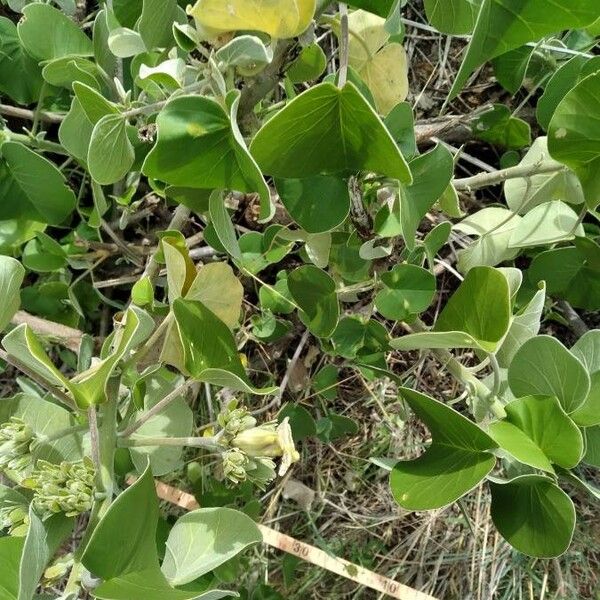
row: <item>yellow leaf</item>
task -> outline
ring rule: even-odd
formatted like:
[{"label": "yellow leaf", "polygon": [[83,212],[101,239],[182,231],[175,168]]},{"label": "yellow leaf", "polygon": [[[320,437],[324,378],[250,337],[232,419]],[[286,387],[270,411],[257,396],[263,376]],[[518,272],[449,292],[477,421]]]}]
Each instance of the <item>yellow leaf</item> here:
[{"label": "yellow leaf", "polygon": [[249,30],[265,32],[275,38],[283,39],[294,37],[302,33],[309,25],[314,15],[316,7],[316,0],[199,0],[189,12],[199,25],[204,28],[215,31],[226,31]]},{"label": "yellow leaf", "polygon": [[399,103],[405,100],[408,93],[408,69],[407,58],[403,45],[396,43],[385,44],[390,38],[384,27],[385,19],[365,11],[359,10],[352,13],[349,18],[350,37],[349,42],[349,64],[356,70],[372,92],[378,111],[385,116]]}]

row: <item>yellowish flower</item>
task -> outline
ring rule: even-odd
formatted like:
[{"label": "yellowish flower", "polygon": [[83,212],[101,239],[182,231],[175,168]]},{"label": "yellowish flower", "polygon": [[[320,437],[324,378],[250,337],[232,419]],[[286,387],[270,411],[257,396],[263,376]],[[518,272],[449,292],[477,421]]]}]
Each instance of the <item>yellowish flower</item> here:
[{"label": "yellowish flower", "polygon": [[241,432],[231,441],[231,446],[237,448],[252,457],[264,457],[269,458],[282,457],[278,475],[283,476],[292,464],[299,460],[299,454],[295,447],[289,422],[289,418],[285,418],[279,425],[269,424],[251,428]]}]

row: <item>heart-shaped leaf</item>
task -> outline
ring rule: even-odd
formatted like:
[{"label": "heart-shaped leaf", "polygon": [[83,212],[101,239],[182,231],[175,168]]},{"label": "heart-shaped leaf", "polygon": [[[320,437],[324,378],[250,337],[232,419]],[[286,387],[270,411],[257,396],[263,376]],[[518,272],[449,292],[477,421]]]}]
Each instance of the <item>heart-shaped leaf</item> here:
[{"label": "heart-shaped leaf", "polygon": [[186,584],[211,571],[238,554],[248,546],[262,541],[262,534],[252,519],[240,512],[229,508],[206,508],[193,511],[179,518],[169,535],[166,545],[166,555],[161,569],[172,585]]},{"label": "heart-shaped leaf", "polygon": [[600,203],[600,181],[597,175],[600,168],[600,122],[596,119],[600,106],[600,71],[585,78],[569,91],[557,107],[550,123],[548,134],[548,146],[550,153],[554,159],[566,165],[576,173],[582,185],[587,205],[594,210]]},{"label": "heart-shaped leaf", "polygon": [[531,395],[554,396],[558,399],[565,412],[571,413],[583,404],[588,395],[590,388],[590,377],[582,363],[556,339],[546,335],[540,335],[533,338],[524,343],[514,356],[508,371],[508,381],[513,394],[518,397]]},{"label": "heart-shaped leaf", "polygon": [[213,313],[200,302],[178,298],[173,304],[173,308],[184,353],[184,359],[185,369],[196,379],[242,391],[251,392],[257,394],[269,394],[276,388],[255,388],[250,384],[241,362],[233,335],[228,327]]},{"label": "heart-shaped leaf", "polygon": [[411,183],[410,171],[398,148],[380,119],[353,84],[348,82],[341,90],[330,83],[321,83],[298,96],[262,127],[251,144],[251,152],[264,172],[279,178],[296,179],[325,174],[348,173],[360,171],[372,171],[406,183]]},{"label": "heart-shaped leaf", "polygon": [[528,555],[543,558],[555,557],[565,552],[571,541],[575,525],[575,509],[571,500],[550,478],[540,475],[524,475],[507,482],[495,481],[490,483],[492,498],[491,514],[494,524],[500,533],[515,549]]},{"label": "heart-shaped leaf", "polygon": [[157,117],[157,143],[146,158],[142,170],[148,176],[178,186],[205,189],[227,189],[245,192],[257,192],[261,197],[261,220],[270,218],[272,211],[269,190],[256,164],[248,152],[235,122],[239,93],[233,92],[228,97],[229,115],[216,100],[201,96],[179,96],[169,101]]},{"label": "heart-shaped leaf", "polygon": [[494,352],[507,333],[511,320],[510,288],[505,275],[499,270],[489,267],[475,267],[468,272],[465,279],[447,303],[431,331],[404,336],[391,341],[392,347],[401,350],[428,348],[474,347],[489,352]]},{"label": "heart-shaped leaf", "polygon": [[259,0],[249,3],[245,0],[230,0],[225,4],[220,0],[199,0],[189,12],[203,27],[218,31],[252,30],[265,32],[274,38],[283,39],[295,37],[303,32],[309,25],[315,12],[316,4],[315,0]]},{"label": "heart-shaped leaf", "polygon": [[381,280],[385,288],[376,294],[375,305],[380,313],[385,317],[393,320],[402,321],[425,310],[430,304],[435,294],[436,288],[436,281],[434,275],[425,269],[412,264],[401,264],[396,266],[389,272],[382,274]]},{"label": "heart-shaped leaf", "polygon": [[530,396],[515,400],[504,406],[507,414],[505,419],[492,423],[489,429],[490,434],[502,448],[506,450],[522,463],[554,474],[552,463],[568,469],[576,466],[583,456],[583,438],[579,429],[563,410],[555,397]]},{"label": "heart-shaped leaf", "polygon": [[121,493],[111,505],[109,509],[95,529],[86,547],[81,560],[85,567],[95,576],[107,580],[128,574],[158,567],[158,555],[156,543],[156,531],[159,509],[152,472],[149,465],[141,477],[130,487]]},{"label": "heart-shaped leaf", "polygon": [[397,462],[393,469],[390,478],[391,489],[395,499],[402,507],[411,510],[428,510],[442,507],[455,501],[473,489],[494,467],[496,458],[489,452],[497,447],[497,443],[476,425],[454,410],[427,396],[406,388],[401,388],[400,393],[416,414],[427,426],[432,436],[432,442],[424,454],[415,460]]},{"label": "heart-shaped leaf", "polygon": [[0,208],[0,219],[23,218],[58,226],[75,210],[76,198],[62,174],[50,161],[21,144],[14,142],[4,142],[0,151],[4,160],[0,162],[0,196],[6,198],[10,197],[12,202],[4,202]]},{"label": "heart-shaped leaf", "polygon": [[307,265],[298,268],[290,273],[287,280],[289,291],[295,301],[302,311],[301,317],[312,333],[320,337],[329,337],[333,332],[338,322],[340,310],[337,298],[335,282],[329,275],[322,270],[312,265]]}]

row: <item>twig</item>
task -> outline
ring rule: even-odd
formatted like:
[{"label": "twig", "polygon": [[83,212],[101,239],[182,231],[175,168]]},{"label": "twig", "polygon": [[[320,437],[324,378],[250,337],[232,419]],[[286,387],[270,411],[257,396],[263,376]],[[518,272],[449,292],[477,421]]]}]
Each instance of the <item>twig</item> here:
[{"label": "twig", "polygon": [[195,382],[193,379],[189,379],[182,384],[162,399],[150,409],[142,414],[140,418],[118,434],[120,438],[125,438],[129,437],[145,424],[150,419],[162,411],[174,401],[183,396],[187,391]]},{"label": "twig", "polygon": [[140,438],[128,439],[120,438],[117,443],[119,447],[152,447],[150,446],[162,447],[166,446],[173,447],[190,447],[210,449],[220,448],[217,437],[138,437]]},{"label": "twig", "polygon": [[588,327],[571,305],[565,300],[559,300],[558,304],[569,326],[575,335],[579,338],[589,331]]},{"label": "twig", "polygon": [[21,310],[16,313],[12,319],[12,324],[19,325],[25,323],[37,334],[50,337],[66,348],[76,353],[79,352],[80,345],[83,337],[83,332],[76,329],[35,316]]},{"label": "twig", "polygon": [[455,179],[453,182],[455,189],[461,191],[466,191],[499,184],[509,179],[524,178],[539,174],[557,172],[565,168],[563,165],[548,161],[546,162],[541,162],[531,165],[520,165],[504,169],[489,173],[481,173],[471,177],[460,179]]},{"label": "twig", "polygon": [[[36,117],[36,112],[31,110],[12,106],[4,104],[0,104],[0,113],[7,116],[32,121],[34,121]],[[37,114],[37,118],[42,121],[50,123],[61,123],[64,119],[64,115],[50,112],[39,111]]]}]

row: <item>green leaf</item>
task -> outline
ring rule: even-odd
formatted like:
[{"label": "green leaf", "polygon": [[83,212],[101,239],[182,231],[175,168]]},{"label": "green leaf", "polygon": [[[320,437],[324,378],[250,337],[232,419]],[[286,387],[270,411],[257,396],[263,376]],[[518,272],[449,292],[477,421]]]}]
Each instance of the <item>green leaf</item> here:
[{"label": "green leaf", "polygon": [[560,201],[551,201],[538,205],[526,214],[512,231],[508,247],[515,248],[524,248],[542,245],[548,245],[572,239],[576,236],[584,236],[585,234],[576,212],[566,204]]},{"label": "green leaf", "polygon": [[382,122],[353,84],[347,83],[342,90],[330,83],[321,83],[298,96],[262,127],[251,144],[251,152],[264,172],[278,178],[296,179],[325,174],[350,173],[363,170],[375,172],[407,183],[411,182],[410,171],[399,150]]},{"label": "green leaf", "polygon": [[73,84],[73,90],[78,101],[88,120],[94,125],[103,117],[107,115],[118,115],[119,111],[118,107],[107,99],[95,89],[78,81]]},{"label": "green leaf", "polygon": [[432,442],[424,454],[415,460],[397,462],[393,469],[390,478],[390,484],[395,500],[404,508],[410,510],[426,510],[440,508],[455,501],[473,489],[494,467],[496,458],[489,452],[497,447],[497,443],[476,425],[454,410],[427,396],[406,388],[400,388],[399,392],[416,414],[427,425],[432,437]]},{"label": "green leaf", "polygon": [[46,63],[43,69],[42,74],[45,81],[54,86],[61,87],[71,90],[73,82],[80,81],[96,89],[100,89],[101,85],[99,81],[100,77],[96,65],[88,59],[81,57],[68,56],[59,58]]},{"label": "green leaf", "polygon": [[122,325],[117,329],[104,359],[95,364],[87,370],[75,376],[70,383],[70,390],[78,406],[84,409],[94,405],[98,405],[108,400],[106,390],[109,380],[118,364],[132,349],[144,342],[153,330],[155,326],[154,320],[146,312],[135,306],[130,306],[123,317]]},{"label": "green leaf", "polygon": [[18,600],[19,594],[19,570],[20,560],[24,544],[24,538],[7,536],[0,538],[0,594],[3,600]]},{"label": "green leaf", "polygon": [[566,94],[582,79],[596,71],[600,68],[600,57],[589,58],[582,56],[575,56],[571,59],[563,64],[557,69],[549,80],[545,87],[544,92],[537,102],[536,115],[538,121],[544,130],[548,130],[553,115],[557,107]]},{"label": "green leaf", "polygon": [[586,453],[582,461],[587,464],[599,468],[600,468],[600,426],[596,426],[592,427],[585,428],[586,446]]},{"label": "green leaf", "polygon": [[559,248],[540,253],[533,260],[528,273],[529,280],[534,284],[542,280],[546,281],[549,294],[564,298],[575,307],[593,310],[600,309],[600,266],[598,262],[600,255],[600,246],[588,238],[575,238],[575,247],[567,247]]},{"label": "green leaf", "polygon": [[385,287],[375,296],[375,305],[377,309],[385,318],[402,321],[425,310],[430,304],[435,294],[436,288],[436,281],[434,275],[425,269],[411,264],[401,264],[396,266],[389,272],[382,274],[381,281]]},{"label": "green leaf", "polygon": [[600,203],[600,181],[597,175],[600,165],[600,124],[597,117],[600,106],[600,71],[585,78],[569,91],[557,107],[550,123],[548,134],[548,146],[550,153],[554,159],[566,165],[576,173],[582,185],[588,207],[595,209]]},{"label": "green leaf", "polygon": [[387,17],[393,6],[395,0],[352,0],[348,3],[352,6],[366,10],[375,14],[381,17]]},{"label": "green leaf", "polygon": [[18,600],[32,600],[38,587],[40,578],[43,574],[49,562],[54,556],[60,546],[71,533],[74,525],[74,519],[70,519],[61,514],[54,515],[43,521],[36,514],[31,506],[29,512],[29,527],[25,541],[21,558],[19,572],[19,589]]},{"label": "green leaf", "polygon": [[43,232],[38,232],[35,238],[26,244],[23,250],[22,260],[24,265],[27,269],[39,272],[53,272],[61,269],[68,265],[67,254],[63,247],[51,237]]},{"label": "green leaf", "polygon": [[509,108],[502,104],[495,104],[491,110],[484,113],[474,121],[472,128],[476,137],[489,143],[510,149],[518,149],[531,144],[531,128],[527,122],[513,116]]},{"label": "green leaf", "polygon": [[171,47],[174,41],[172,33],[172,23],[177,20],[177,0],[143,0],[143,6],[140,19],[137,28],[148,50],[160,47]]},{"label": "green leaf", "polygon": [[490,482],[492,497],[491,516],[495,526],[503,537],[517,550],[528,555],[543,558],[549,558],[561,555],[570,545],[575,525],[575,511],[572,501],[551,479],[541,475],[525,475],[506,482]]},{"label": "green leaf", "polygon": [[54,366],[45,351],[41,343],[32,330],[27,324],[21,324],[4,336],[2,343],[7,352],[21,363],[33,371],[45,380],[60,388],[70,388],[70,384],[63,374]]},{"label": "green leaf", "polygon": [[[516,178],[505,181],[504,190],[507,203],[511,210],[522,215],[539,205],[550,201],[561,200],[569,204],[582,204],[584,200],[582,188],[575,174],[565,168],[552,173],[537,174],[524,178]],[[538,137],[533,143],[531,147],[519,165],[524,166],[531,165],[532,168],[543,161],[560,166],[556,161],[552,161],[548,156],[547,137]]]},{"label": "green leaf", "polygon": [[500,446],[522,463],[554,474],[551,462],[567,469],[575,467],[581,460],[583,453],[583,438],[579,429],[567,415],[555,397],[529,396],[512,401],[504,407],[507,414],[505,419],[492,423],[489,429],[490,434]]},{"label": "green leaf", "polygon": [[235,38],[223,46],[216,52],[215,57],[221,70],[233,67],[237,69],[238,73],[244,76],[251,76],[256,74],[263,70],[273,59],[273,52],[271,48],[267,48],[260,38],[250,35],[242,35]]},{"label": "green leaf", "polygon": [[546,335],[542,335],[533,338],[524,343],[514,356],[508,371],[508,382],[513,393],[516,397],[532,395],[553,396],[557,397],[562,407],[567,413],[571,413],[583,404],[590,390],[590,378],[583,364],[556,339]]},{"label": "green leaf", "polygon": [[421,221],[434,204],[443,194],[447,188],[452,178],[454,168],[452,155],[444,145],[438,144],[434,149],[410,162],[410,168],[413,175],[413,183],[400,189],[400,211],[402,232],[406,245],[410,250],[414,250],[416,232]]},{"label": "green leaf", "polygon": [[589,394],[584,403],[571,415],[573,419],[578,425],[588,427],[600,424],[600,330],[595,329],[587,332],[573,345],[570,351],[574,356],[580,360],[590,375],[591,385]]},{"label": "green leaf", "polygon": [[273,388],[256,389],[250,384],[241,362],[233,335],[228,327],[200,302],[183,299],[179,298],[172,304],[184,352],[185,369],[196,379],[219,385],[231,387],[237,390],[262,394],[272,393]]},{"label": "green leaf", "polygon": [[282,202],[292,218],[308,233],[321,233],[333,230],[345,221],[350,211],[350,198],[347,183],[342,178],[318,175],[302,179],[277,179],[275,183]]},{"label": "green leaf", "polygon": [[230,255],[233,258],[239,262],[242,261],[242,253],[235,231],[234,227],[225,204],[225,194],[218,190],[214,190],[210,196],[209,201],[209,213],[212,225],[218,239],[224,248]]},{"label": "green leaf", "polygon": [[8,325],[20,306],[20,289],[25,276],[25,270],[21,264],[16,259],[6,256],[0,256],[0,288],[2,291],[2,306],[0,306],[0,330],[2,330]]},{"label": "green leaf", "polygon": [[230,115],[217,101],[201,96],[179,96],[169,101],[157,117],[157,144],[147,156],[142,169],[147,176],[178,186],[207,189],[227,189],[245,192],[257,192],[261,197],[261,220],[268,220],[272,212],[269,190],[258,167],[248,152],[235,122],[240,93],[236,92],[228,96]]},{"label": "green leaf", "polygon": [[58,133],[59,141],[68,152],[82,163],[86,163],[92,133],[95,126],[90,122],[77,97],[75,96],[72,101],[71,108],[60,125]]},{"label": "green leaf", "polygon": [[59,10],[47,4],[36,3],[27,5],[23,10],[24,17],[17,26],[19,37],[24,47],[31,56],[39,61],[44,61],[72,55],[85,56],[93,56],[92,42],[76,24]]},{"label": "green leaf", "polygon": [[483,0],[471,41],[450,93],[451,98],[456,97],[467,81],[472,72],[489,60],[527,43],[537,41],[549,34],[555,33],[571,28],[576,29],[591,24],[598,16],[596,0],[581,0],[575,5],[569,0],[555,0],[550,11],[545,0]]},{"label": "green leaf", "polygon": [[135,159],[135,152],[127,133],[127,121],[123,116],[116,114],[109,114],[101,118],[95,125],[92,132],[87,157],[87,162],[89,171],[94,180],[101,185],[110,185],[124,178],[131,168]]},{"label": "green leaf", "polygon": [[16,103],[26,105],[38,100],[43,82],[40,69],[37,64],[25,51],[18,36],[15,24],[6,17],[0,17],[0,91],[8,96]]},{"label": "green leaf", "polygon": [[[193,422],[193,414],[187,402],[185,394],[181,395],[159,413],[150,418],[130,437],[134,440],[142,440],[146,437],[154,438],[187,437],[192,434]],[[172,472],[180,468],[183,464],[182,459],[183,447],[155,446],[130,448],[131,458],[138,472],[143,472],[149,461],[153,476],[161,476]],[[158,371],[141,378],[137,383],[144,390],[142,411],[138,411],[131,416],[131,423],[143,416],[145,412],[153,408],[157,403],[175,390],[182,382],[181,378],[167,377],[167,372]]]},{"label": "green leaf", "polygon": [[312,81],[318,78],[325,71],[327,64],[327,58],[324,51],[318,43],[313,43],[303,48],[298,56],[285,73],[292,83],[302,83],[306,81]]},{"label": "green leaf", "polygon": [[249,546],[262,541],[262,534],[254,522],[243,513],[229,508],[206,508],[193,511],[179,518],[169,535],[166,546],[166,552],[162,567],[163,572],[172,585],[181,585],[190,582],[220,566]]},{"label": "green leaf", "polygon": [[333,332],[338,322],[340,311],[339,304],[337,299],[335,282],[326,272],[312,265],[305,265],[289,273],[287,281],[290,294],[302,311],[299,315],[311,332],[319,337],[329,337]]},{"label": "green leaf", "polygon": [[392,347],[401,350],[425,348],[456,348],[465,347],[480,348],[488,352],[494,352],[510,327],[511,315],[510,291],[508,281],[501,271],[490,267],[475,267],[468,272],[465,279],[447,303],[430,332],[418,333],[404,336],[391,341]]},{"label": "green leaf", "polygon": [[539,332],[541,320],[545,306],[546,294],[546,290],[543,283],[540,288],[526,306],[517,314],[512,319],[510,327],[501,345],[496,352],[496,357],[500,367],[507,369],[519,348],[528,340],[535,336]]},{"label": "green leaf", "polygon": [[461,222],[453,226],[455,230],[479,238],[469,246],[457,252],[459,268],[461,272],[467,272],[475,266],[494,266],[502,262],[513,259],[519,254],[519,250],[508,247],[512,231],[520,223],[521,217],[504,208],[498,207],[487,207],[468,216]]},{"label": "green leaf", "polygon": [[218,600],[225,597],[238,596],[234,592],[219,590],[211,590],[207,592],[185,591],[171,587],[157,565],[156,569],[133,572],[117,578],[104,582],[97,588],[93,592],[94,597],[103,600],[131,600],[135,598],[142,598],[146,600]]},{"label": "green leaf", "polygon": [[158,564],[158,556],[156,542],[156,531],[159,509],[152,472],[149,465],[142,476],[130,487],[121,493],[111,505],[109,509],[95,529],[84,552],[81,560],[85,567],[95,576],[107,580],[139,571],[155,568]]},{"label": "green leaf", "polygon": [[473,31],[481,2],[481,0],[425,0],[425,8],[427,19],[431,25],[443,33],[455,35],[467,34]]},{"label": "green leaf", "polygon": [[4,159],[0,164],[0,197],[11,198],[11,203],[3,202],[0,211],[0,219],[23,218],[58,226],[75,210],[76,198],[60,171],[48,160],[21,144],[14,142],[4,142],[0,150]]}]

